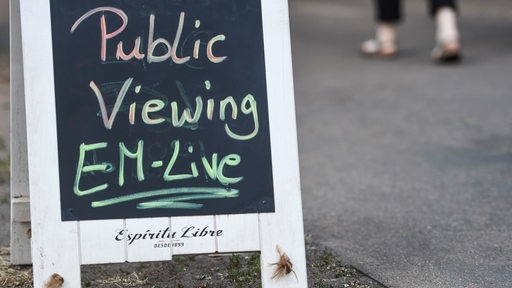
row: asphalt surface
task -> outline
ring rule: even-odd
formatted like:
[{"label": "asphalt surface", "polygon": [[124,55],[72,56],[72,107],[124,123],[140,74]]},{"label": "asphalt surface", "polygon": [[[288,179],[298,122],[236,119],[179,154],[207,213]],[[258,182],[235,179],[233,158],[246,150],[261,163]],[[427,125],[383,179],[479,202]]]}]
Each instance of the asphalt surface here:
[{"label": "asphalt surface", "polygon": [[309,1],[291,0],[291,18],[305,229],[312,237],[331,248],[346,262],[362,270],[389,287],[512,287],[512,76],[512,2],[462,0],[460,21],[466,59],[459,65],[446,67],[431,63],[429,56],[433,44],[433,22],[426,15],[426,1],[406,1],[406,19],[399,31],[401,54],[394,60],[363,58],[358,53],[359,44],[373,33],[371,1],[351,0]]},{"label": "asphalt surface", "polygon": [[[333,249],[343,261],[356,267],[389,287],[451,287],[512,287],[512,160],[512,3],[508,0],[464,0],[461,6],[461,25],[465,55],[464,61],[458,66],[439,66],[431,63],[429,56],[433,43],[433,23],[426,17],[424,0],[407,0],[406,19],[400,30],[400,55],[394,60],[370,59],[358,55],[358,44],[373,33],[371,1],[351,0],[290,0],[290,6],[303,196],[305,230],[316,241]],[[5,32],[0,32],[0,48],[6,47]]]}]

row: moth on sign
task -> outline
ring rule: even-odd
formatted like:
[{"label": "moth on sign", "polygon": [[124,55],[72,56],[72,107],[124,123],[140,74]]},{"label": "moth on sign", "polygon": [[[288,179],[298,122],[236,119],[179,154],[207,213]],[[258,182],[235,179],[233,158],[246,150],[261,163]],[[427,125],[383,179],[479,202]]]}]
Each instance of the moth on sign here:
[{"label": "moth on sign", "polygon": [[130,218],[275,212],[274,196],[261,5],[260,0],[170,1],[91,1],[50,0],[53,47],[62,221]]}]

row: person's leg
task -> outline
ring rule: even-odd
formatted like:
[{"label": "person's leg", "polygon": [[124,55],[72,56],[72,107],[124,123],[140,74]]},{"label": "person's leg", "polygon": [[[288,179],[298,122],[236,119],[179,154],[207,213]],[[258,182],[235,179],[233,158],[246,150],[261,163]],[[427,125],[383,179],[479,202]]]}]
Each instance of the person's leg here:
[{"label": "person's leg", "polygon": [[457,1],[455,0],[431,0],[429,1],[430,5],[430,13],[434,18],[435,16],[437,11],[442,8],[445,7],[447,7],[452,9],[455,11],[457,11]]},{"label": "person's leg", "polygon": [[371,55],[392,56],[397,52],[396,39],[396,24],[402,19],[401,0],[375,0],[376,16],[376,20],[377,22],[375,38],[364,42],[361,47],[362,52]]},{"label": "person's leg", "polygon": [[375,0],[376,14],[376,19],[378,23],[395,23],[399,22],[402,18],[401,0]]},{"label": "person's leg", "polygon": [[430,0],[430,13],[435,18],[436,26],[436,45],[432,53],[433,60],[443,61],[459,60],[461,52],[461,47],[459,39],[459,33],[457,21],[457,8],[455,0]]}]

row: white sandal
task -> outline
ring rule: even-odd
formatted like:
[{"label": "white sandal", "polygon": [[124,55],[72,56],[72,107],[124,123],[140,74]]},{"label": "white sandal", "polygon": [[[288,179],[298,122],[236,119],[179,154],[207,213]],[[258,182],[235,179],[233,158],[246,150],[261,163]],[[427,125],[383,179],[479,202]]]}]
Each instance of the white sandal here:
[{"label": "white sandal", "polygon": [[365,41],[361,44],[361,51],[364,55],[373,56],[392,57],[396,55],[398,50],[395,42],[391,41],[379,41],[375,39],[370,39]]},{"label": "white sandal", "polygon": [[431,55],[433,60],[440,63],[451,63],[460,61],[462,56],[461,51],[461,44],[457,41],[447,41],[443,42],[439,42],[434,48]]}]

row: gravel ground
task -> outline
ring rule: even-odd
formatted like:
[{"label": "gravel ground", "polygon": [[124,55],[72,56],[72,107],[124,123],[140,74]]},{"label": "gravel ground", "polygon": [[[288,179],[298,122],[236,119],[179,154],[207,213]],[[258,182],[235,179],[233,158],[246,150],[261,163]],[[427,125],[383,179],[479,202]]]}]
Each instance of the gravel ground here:
[{"label": "gravel ground", "polygon": [[[151,288],[164,287],[207,287],[234,288],[261,287],[259,258],[258,254],[243,254],[239,255],[219,256],[176,256],[173,261],[164,262],[131,263],[111,265],[92,265],[82,267],[82,287],[108,288],[131,287]],[[380,288],[384,287],[358,272],[354,268],[344,265],[327,249],[308,243],[307,248],[308,276],[309,287],[320,287],[324,288],[335,287],[370,288]],[[0,248],[0,286],[5,288],[16,287],[26,288],[31,287],[31,266],[10,266],[8,261],[9,253],[9,248]]]}]

